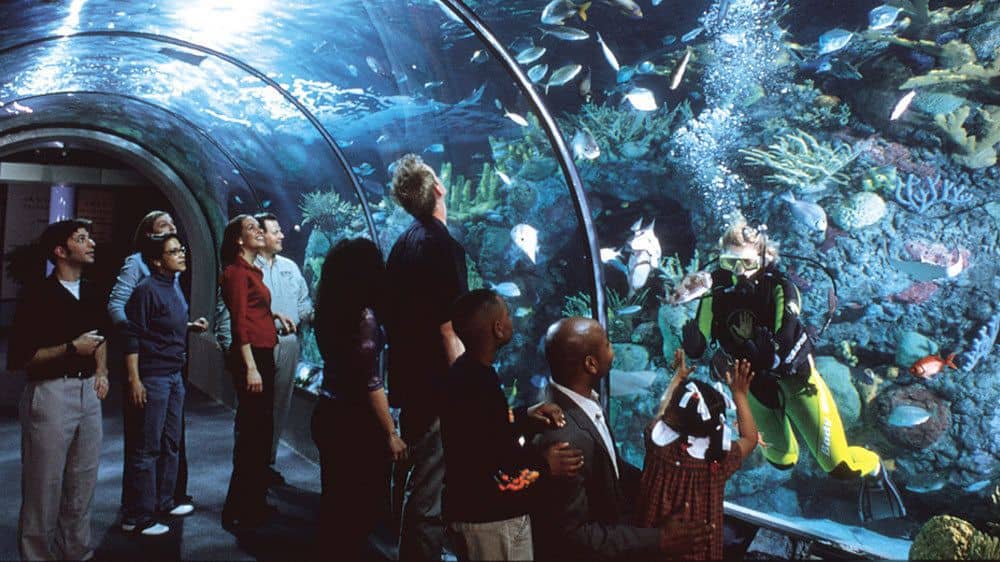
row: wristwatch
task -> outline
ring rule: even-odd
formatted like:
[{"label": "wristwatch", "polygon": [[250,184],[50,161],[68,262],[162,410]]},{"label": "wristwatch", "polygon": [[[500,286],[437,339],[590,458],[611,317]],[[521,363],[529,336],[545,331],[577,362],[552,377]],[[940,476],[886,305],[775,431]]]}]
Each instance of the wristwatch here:
[{"label": "wristwatch", "polygon": [[70,341],[65,344],[65,354],[67,355],[71,355],[76,354],[77,350],[76,346],[74,345],[73,341]]}]

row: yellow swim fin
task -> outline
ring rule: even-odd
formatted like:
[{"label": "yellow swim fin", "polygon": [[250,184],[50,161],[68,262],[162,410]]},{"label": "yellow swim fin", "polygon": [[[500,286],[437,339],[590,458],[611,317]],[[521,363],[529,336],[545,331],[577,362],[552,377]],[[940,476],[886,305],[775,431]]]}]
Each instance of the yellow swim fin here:
[{"label": "yellow swim fin", "polygon": [[578,15],[582,21],[586,22],[588,17],[587,11],[591,6],[593,2],[589,1],[581,5],[578,10]]}]

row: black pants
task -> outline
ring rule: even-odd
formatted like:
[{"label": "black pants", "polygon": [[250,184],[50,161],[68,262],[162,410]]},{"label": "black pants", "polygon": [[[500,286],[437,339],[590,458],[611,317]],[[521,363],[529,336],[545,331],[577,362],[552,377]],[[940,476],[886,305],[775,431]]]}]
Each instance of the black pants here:
[{"label": "black pants", "polygon": [[[238,364],[243,365],[234,373],[234,384],[238,398],[234,432],[233,470],[222,514],[223,521],[254,519],[263,515],[266,507],[265,497],[268,486],[267,474],[273,431],[274,384],[275,370],[273,348],[261,348],[253,347],[252,352],[257,368],[263,380],[263,391],[258,393],[248,393],[246,386],[245,366],[240,358]],[[239,349],[233,349],[232,353],[239,353]]]},{"label": "black pants", "polygon": [[322,492],[319,523],[317,531],[317,552],[327,556],[332,552],[338,552],[338,559],[359,560],[366,557],[367,539],[387,507],[389,478],[391,464],[388,454],[388,436],[383,432],[367,398],[363,397],[359,400],[351,402],[321,398],[314,412],[311,424],[312,436],[320,454]]}]

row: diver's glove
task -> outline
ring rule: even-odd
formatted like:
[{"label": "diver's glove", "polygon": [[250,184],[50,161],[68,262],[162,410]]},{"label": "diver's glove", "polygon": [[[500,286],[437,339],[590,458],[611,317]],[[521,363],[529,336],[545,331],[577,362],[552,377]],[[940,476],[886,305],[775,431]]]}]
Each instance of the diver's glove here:
[{"label": "diver's glove", "polygon": [[746,340],[745,344],[746,350],[746,358],[750,360],[752,369],[757,373],[774,370],[778,367],[780,360],[776,352],[776,347],[772,333],[767,327],[759,326],[754,329],[753,338]]},{"label": "diver's glove", "polygon": [[693,359],[700,358],[704,353],[707,347],[707,343],[699,328],[696,319],[692,319],[685,323],[682,329],[682,346],[687,356]]}]

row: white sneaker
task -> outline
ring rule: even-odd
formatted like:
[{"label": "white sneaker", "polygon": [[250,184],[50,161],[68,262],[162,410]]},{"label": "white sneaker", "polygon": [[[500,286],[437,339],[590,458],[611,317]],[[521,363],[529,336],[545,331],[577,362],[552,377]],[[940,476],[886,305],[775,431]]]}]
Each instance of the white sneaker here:
[{"label": "white sneaker", "polygon": [[187,503],[179,504],[169,511],[169,514],[173,516],[186,516],[194,511],[194,505]]},{"label": "white sneaker", "polygon": [[170,529],[165,525],[158,523],[154,523],[154,524],[142,530],[140,534],[147,536],[156,536],[161,535],[167,533]]}]

